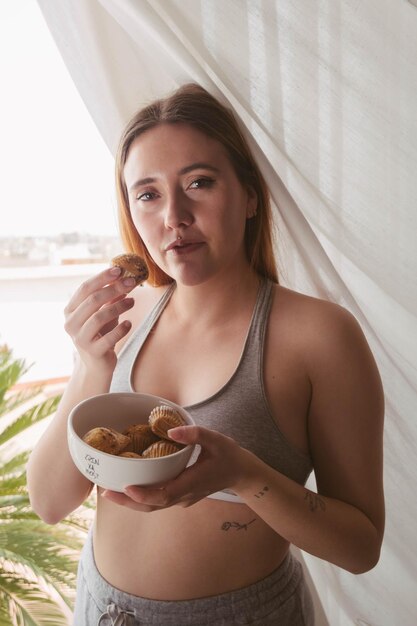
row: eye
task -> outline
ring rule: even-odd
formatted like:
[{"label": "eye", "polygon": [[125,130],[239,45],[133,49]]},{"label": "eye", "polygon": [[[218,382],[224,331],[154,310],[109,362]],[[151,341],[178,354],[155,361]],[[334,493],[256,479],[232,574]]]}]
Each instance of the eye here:
[{"label": "eye", "polygon": [[195,179],[189,186],[189,188],[194,189],[209,188],[214,184],[215,180],[210,178],[204,177],[200,177],[202,178]]},{"label": "eye", "polygon": [[148,202],[154,199],[155,199],[156,195],[154,192],[147,191],[142,193],[141,193],[136,196],[136,200],[141,201]]}]

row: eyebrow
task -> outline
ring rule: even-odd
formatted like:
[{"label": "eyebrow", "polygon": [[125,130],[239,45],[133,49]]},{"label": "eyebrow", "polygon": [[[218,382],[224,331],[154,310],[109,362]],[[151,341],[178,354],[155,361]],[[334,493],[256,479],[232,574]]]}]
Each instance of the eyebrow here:
[{"label": "eyebrow", "polygon": [[[211,171],[218,174],[220,170],[212,165],[204,162],[196,162],[184,167],[178,171],[178,175],[183,175],[192,171],[196,169],[203,169]],[[158,180],[154,177],[147,177],[142,179],[137,180],[129,189],[129,191],[133,191],[140,186],[152,183]]]}]

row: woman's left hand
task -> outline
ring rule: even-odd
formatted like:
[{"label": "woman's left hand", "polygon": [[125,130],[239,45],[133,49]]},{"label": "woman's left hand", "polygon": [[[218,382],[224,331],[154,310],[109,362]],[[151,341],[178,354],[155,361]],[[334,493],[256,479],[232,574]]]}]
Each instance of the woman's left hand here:
[{"label": "woman's left hand", "polygon": [[101,496],[115,503],[140,511],[149,512],[177,505],[184,507],[190,506],[211,494],[226,488],[233,489],[244,477],[250,466],[251,453],[237,444],[233,439],[215,431],[200,426],[185,426],[172,429],[168,433],[172,440],[184,444],[197,444],[201,445],[201,451],[196,463],[188,467],[177,477],[165,483],[154,486],[129,486],[122,493],[106,490],[102,492]]}]

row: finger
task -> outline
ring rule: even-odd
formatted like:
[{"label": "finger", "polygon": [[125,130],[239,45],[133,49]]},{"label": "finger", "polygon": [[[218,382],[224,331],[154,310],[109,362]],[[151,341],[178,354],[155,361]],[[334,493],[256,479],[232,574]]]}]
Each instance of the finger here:
[{"label": "finger", "polygon": [[110,325],[110,329],[116,326],[120,315],[132,308],[134,304],[133,298],[125,298],[125,299],[112,303],[114,304],[104,306],[87,320],[82,326],[74,339],[76,345],[84,346],[94,339],[102,335],[106,326]]},{"label": "finger", "polygon": [[120,324],[117,325],[114,329],[102,336],[98,336],[94,341],[93,346],[93,352],[98,356],[106,354],[109,350],[113,350],[118,341],[127,335],[130,330],[132,325],[129,320],[125,320]]},{"label": "finger", "polygon": [[151,512],[156,509],[147,505],[142,505],[134,501],[129,497],[122,493],[109,490],[105,490],[101,493],[101,497],[102,497],[118,505],[126,507],[136,511],[147,512]]},{"label": "finger", "polygon": [[148,487],[130,486],[125,489],[125,493],[135,502],[139,505],[144,507],[146,506],[153,510],[164,509],[176,505],[180,505],[184,507],[190,506],[206,496],[208,494],[201,494],[183,493],[182,489],[177,487],[177,489],[165,487],[160,488],[154,487]]},{"label": "finger", "polygon": [[[67,333],[75,340],[75,336],[82,327],[86,320],[82,319],[86,316],[79,309],[71,314],[66,319],[64,327]],[[108,322],[104,322],[102,329],[98,332],[105,334],[117,326],[118,320],[118,315]],[[122,293],[106,304],[114,304],[123,300],[126,299],[125,304],[126,309],[120,309],[120,313],[130,308],[129,303],[129,299],[126,298],[126,294]]]},{"label": "finger", "polygon": [[165,508],[176,505],[189,506],[199,501],[215,491],[217,489],[201,489],[201,484],[205,484],[206,480],[204,473],[206,472],[196,471],[195,466],[186,469],[177,477],[167,482],[162,486],[148,486],[144,487],[131,485],[125,488],[124,492],[133,500],[139,504],[160,508]]},{"label": "finger", "polygon": [[120,277],[121,273],[121,269],[117,267],[112,267],[106,269],[98,274],[95,275],[83,282],[74,293],[67,305],[66,312],[70,313],[78,308],[83,301],[91,294],[107,285],[112,283]]},{"label": "finger", "polygon": [[132,485],[124,488],[124,493],[135,502],[141,505],[145,505],[155,507],[162,508],[170,506],[174,504],[173,499],[168,493],[165,487],[155,487],[153,486],[143,487]]},{"label": "finger", "polygon": [[103,336],[109,333],[117,326],[118,320],[116,319],[106,324],[99,330],[100,336]]},{"label": "finger", "polygon": [[165,484],[166,496],[167,501],[177,504],[188,505],[193,504],[206,497],[212,493],[218,490],[216,486],[210,487],[210,475],[212,472],[209,467],[204,461],[198,460],[195,464],[187,468],[176,478],[170,481]]},{"label": "finger", "polygon": [[192,445],[199,444],[208,450],[215,450],[221,443],[232,442],[232,439],[216,431],[199,426],[187,425],[169,429],[167,433],[170,439],[186,445]]},{"label": "finger", "polygon": [[[104,335],[108,333],[114,329],[117,325],[118,323],[118,319],[113,319],[102,327],[99,332],[100,332],[100,335]],[[125,298],[125,294],[122,294],[111,301],[107,304],[113,304]],[[133,302],[132,305],[133,307]]]},{"label": "finger", "polygon": [[66,323],[65,328],[70,335],[76,328],[83,326],[92,315],[106,305],[117,302],[125,296],[135,286],[135,282],[133,278],[127,278],[114,281],[113,283],[93,292],[86,297],[75,309],[71,309],[72,305],[72,300],[65,309]]}]

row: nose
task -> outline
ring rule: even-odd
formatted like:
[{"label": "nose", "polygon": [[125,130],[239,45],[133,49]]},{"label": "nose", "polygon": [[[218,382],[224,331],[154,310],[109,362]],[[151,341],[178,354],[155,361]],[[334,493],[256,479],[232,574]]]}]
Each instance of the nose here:
[{"label": "nose", "polygon": [[193,223],[194,218],[190,199],[183,193],[181,189],[174,189],[167,196],[165,210],[165,227],[169,230],[175,230],[181,227],[186,227]]}]

